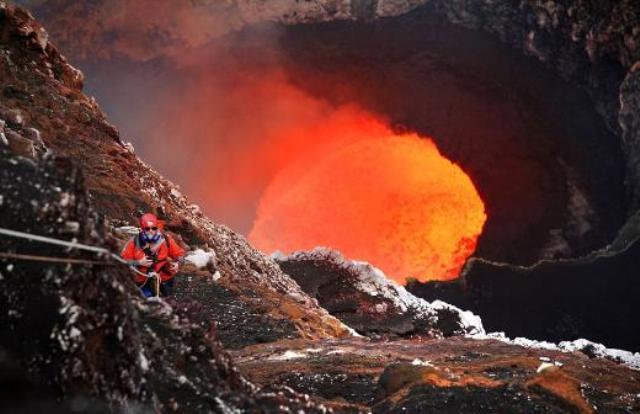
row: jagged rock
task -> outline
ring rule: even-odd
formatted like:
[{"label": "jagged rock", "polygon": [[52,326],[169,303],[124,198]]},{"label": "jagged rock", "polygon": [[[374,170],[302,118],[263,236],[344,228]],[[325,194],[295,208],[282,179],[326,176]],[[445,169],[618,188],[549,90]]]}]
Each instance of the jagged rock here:
[{"label": "jagged rock", "polygon": [[10,109],[0,106],[0,118],[2,118],[13,127],[21,127],[24,123],[24,118],[21,111],[14,109]]},{"label": "jagged rock", "polygon": [[34,145],[33,141],[24,137],[18,133],[12,130],[6,130],[4,134],[5,138],[6,139],[11,150],[17,155],[29,158],[35,158],[36,154]]},{"label": "jagged rock", "polygon": [[346,260],[339,252],[319,248],[309,252],[297,252],[287,256],[277,255],[276,258],[283,271],[295,279],[305,292],[317,300],[321,306],[361,334],[369,336],[415,336],[436,337],[485,332],[480,319],[474,315],[439,301],[429,303],[410,294],[401,286],[390,280],[378,269],[367,263]]},{"label": "jagged rock", "polygon": [[37,146],[41,148],[43,148],[45,145],[41,137],[40,131],[34,128],[23,128],[21,131],[24,137],[30,140]]},{"label": "jagged rock", "polygon": [[427,365],[404,363],[394,363],[386,367],[380,376],[377,386],[379,399],[383,399],[394,394],[400,390],[422,382],[432,375],[438,376],[437,370],[433,366]]},{"label": "jagged rock", "polygon": [[190,319],[205,326],[213,324],[217,337],[226,349],[234,349],[254,344],[298,337],[296,326],[291,319],[274,317],[257,311],[247,299],[240,294],[221,285],[208,274],[191,274],[187,273],[178,276],[175,285],[174,293],[176,302],[175,306],[179,309],[189,309]]},{"label": "jagged rock", "polygon": [[[91,267],[8,261],[4,258],[2,269],[2,286],[0,324],[4,332],[11,333],[3,337],[2,346],[14,355],[36,375],[41,377],[59,392],[98,395],[108,401],[121,402],[138,394],[141,390],[142,373],[138,362],[139,338],[133,331],[132,309],[127,291],[122,284],[122,273],[113,268],[101,268],[94,273]],[[2,215],[0,227],[60,238],[60,230],[67,219],[83,223],[77,236],[80,241],[94,243],[103,240],[96,231],[97,219],[88,208],[86,195],[82,193],[78,171],[62,160],[51,160],[41,166],[15,160],[4,151],[0,157],[1,169],[0,186],[3,190]],[[2,237],[2,251],[45,256],[68,256],[63,249],[16,239]]]}]

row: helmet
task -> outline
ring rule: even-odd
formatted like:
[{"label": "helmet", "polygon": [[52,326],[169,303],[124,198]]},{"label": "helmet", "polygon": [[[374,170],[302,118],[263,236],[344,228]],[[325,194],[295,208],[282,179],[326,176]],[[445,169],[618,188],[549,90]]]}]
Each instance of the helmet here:
[{"label": "helmet", "polygon": [[153,214],[149,213],[145,213],[147,214],[142,215],[140,219],[140,228],[144,229],[146,227],[158,227],[158,221],[157,217]]}]

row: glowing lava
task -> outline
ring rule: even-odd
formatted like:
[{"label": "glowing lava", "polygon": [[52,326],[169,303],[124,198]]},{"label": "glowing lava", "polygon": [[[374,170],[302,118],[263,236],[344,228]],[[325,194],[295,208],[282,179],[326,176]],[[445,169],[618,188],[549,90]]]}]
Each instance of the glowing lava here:
[{"label": "glowing lava", "polygon": [[396,135],[378,122],[377,128],[368,128],[377,134],[366,139],[348,140],[345,145],[308,155],[280,171],[267,188],[259,204],[255,224],[248,238],[260,249],[267,252],[278,250],[288,252],[311,249],[317,246],[325,246],[339,250],[348,258],[367,261],[380,268],[390,277],[403,285],[409,276],[423,281],[455,279],[468,257],[472,254],[486,219],[483,203],[469,177],[457,166],[442,156],[432,141],[414,134]]}]

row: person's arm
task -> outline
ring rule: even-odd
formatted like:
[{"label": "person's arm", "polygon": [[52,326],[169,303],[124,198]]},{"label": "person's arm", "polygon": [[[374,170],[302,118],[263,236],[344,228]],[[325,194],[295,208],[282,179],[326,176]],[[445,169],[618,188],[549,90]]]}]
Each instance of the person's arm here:
[{"label": "person's arm", "polygon": [[126,260],[135,260],[135,248],[134,244],[135,244],[133,240],[129,240],[123,249],[121,253],[121,257]]}]

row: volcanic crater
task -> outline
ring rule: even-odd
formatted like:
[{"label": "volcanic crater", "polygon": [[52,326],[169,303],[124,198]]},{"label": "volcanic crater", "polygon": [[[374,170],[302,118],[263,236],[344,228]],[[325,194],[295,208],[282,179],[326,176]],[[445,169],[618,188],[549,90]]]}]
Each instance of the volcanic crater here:
[{"label": "volcanic crater", "polygon": [[[25,371],[39,398],[15,394],[9,402],[18,408],[55,405],[48,391],[72,406],[80,395],[106,402],[114,409],[146,406],[155,411],[278,412],[285,408],[298,412],[420,412],[424,410],[562,412],[637,412],[640,402],[637,376],[638,355],[582,340],[556,344],[510,341],[494,331],[551,341],[585,338],[633,351],[640,350],[637,312],[639,251],[640,67],[637,8],[623,2],[392,1],[296,1],[280,0],[216,2],[140,2],[128,10],[125,2],[26,1],[87,76],[87,91],[95,95],[124,134],[108,123],[96,101],[82,93],[83,74],[71,67],[28,12],[0,2],[0,86],[2,91],[0,137],[12,145],[0,148],[2,188],[0,226],[114,248],[139,212],[152,210],[166,219],[166,229],[207,264],[184,266],[170,300],[141,300],[126,268],[88,263],[89,253],[73,252],[76,264],[15,264],[2,258],[0,327],[10,333],[0,345],[0,374],[12,382]],[[265,191],[288,163],[342,143],[334,134],[349,131],[346,142],[370,130],[433,141],[441,154],[467,174],[485,205],[487,220],[474,252],[456,280],[391,284],[377,268],[327,249],[267,257],[230,229],[211,221],[173,185],[140,160],[123,138],[133,140],[140,155],[175,181],[215,219],[249,235]],[[62,255],[60,249],[2,238],[0,245],[5,252]],[[195,13],[197,26],[180,26]]]},{"label": "volcanic crater", "polygon": [[[474,252],[456,281],[409,284],[410,291],[429,300],[442,298],[483,315],[487,328],[542,339],[559,340],[584,336],[617,346],[639,349],[633,321],[638,290],[632,252],[615,253],[636,246],[637,231],[633,230],[638,188],[634,100],[632,63],[636,53],[623,36],[633,21],[617,27],[616,18],[626,6],[603,5],[595,11],[607,17],[595,26],[600,37],[587,37],[591,17],[580,4],[572,8],[530,5],[504,15],[499,4],[473,8],[454,2],[429,2],[407,13],[388,18],[354,14],[355,20],[326,16],[287,15],[286,24],[254,23],[181,52],[162,53],[150,47],[152,55],[141,58],[105,36],[102,57],[77,61],[88,77],[87,90],[96,95],[126,136],[143,138],[135,143],[152,164],[179,183],[211,216],[249,235],[263,193],[279,170],[298,155],[314,151],[335,137],[327,119],[344,108],[356,107],[398,134],[411,133],[434,140],[440,152],[469,175],[483,201],[488,216]],[[188,148],[200,148],[195,156]]]},{"label": "volcanic crater", "polygon": [[[632,41],[637,23],[625,4],[579,2],[573,6],[560,2],[513,4],[504,1],[471,5],[457,1],[419,2],[396,13],[383,13],[386,2],[353,2],[344,14],[341,8],[314,17],[294,8],[278,17],[246,19],[241,28],[182,48],[174,27],[151,33],[150,39],[171,45],[165,49],[123,48],[117,30],[98,34],[100,53],[93,57],[70,35],[51,5],[40,8],[44,20],[50,19],[53,35],[70,45],[66,49],[87,76],[87,91],[96,96],[114,121],[153,165],[178,183],[213,217],[248,235],[262,194],[282,166],[282,153],[307,146],[315,151],[331,134],[311,133],[329,116],[349,107],[371,116],[397,134],[414,133],[433,140],[441,153],[468,174],[484,203],[488,216],[474,253],[456,281],[408,284],[414,294],[430,300],[440,298],[482,315],[487,330],[503,330],[510,334],[552,340],[585,337],[629,349],[640,349],[634,318],[640,286],[636,280],[638,234],[635,216],[640,185],[638,166],[637,50]],[[305,137],[292,148],[292,137]],[[297,114],[282,118],[282,112]]]}]

